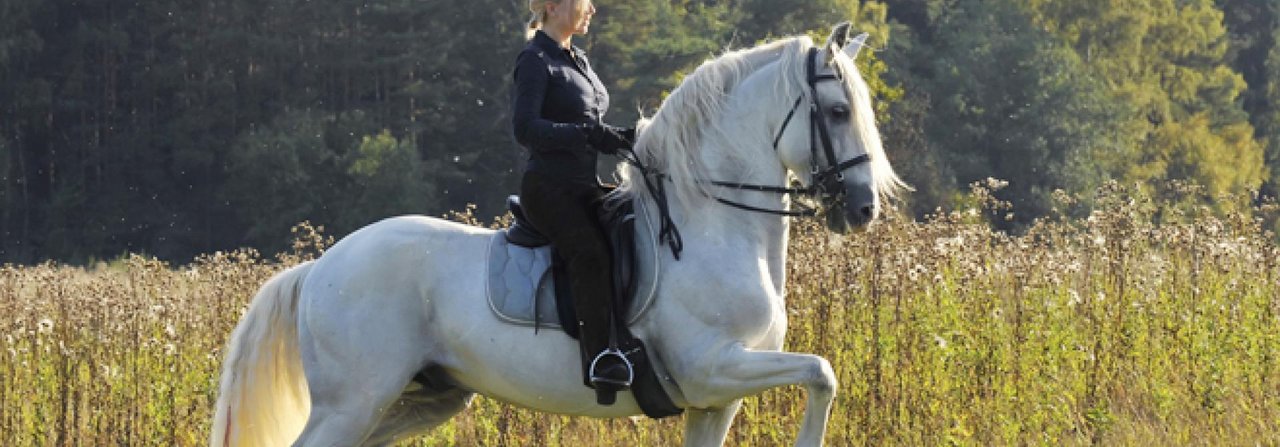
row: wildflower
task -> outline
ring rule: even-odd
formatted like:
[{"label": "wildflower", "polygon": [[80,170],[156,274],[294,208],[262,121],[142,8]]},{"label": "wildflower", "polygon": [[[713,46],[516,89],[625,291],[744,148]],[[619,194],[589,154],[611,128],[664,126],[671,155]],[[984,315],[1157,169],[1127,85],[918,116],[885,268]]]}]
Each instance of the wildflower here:
[{"label": "wildflower", "polygon": [[37,325],[37,332],[43,334],[47,334],[52,333],[54,326],[54,321],[48,318],[40,319]]},{"label": "wildflower", "polygon": [[1076,290],[1072,289],[1069,292],[1070,297],[1067,303],[1068,307],[1074,307],[1082,302],[1080,295]]}]

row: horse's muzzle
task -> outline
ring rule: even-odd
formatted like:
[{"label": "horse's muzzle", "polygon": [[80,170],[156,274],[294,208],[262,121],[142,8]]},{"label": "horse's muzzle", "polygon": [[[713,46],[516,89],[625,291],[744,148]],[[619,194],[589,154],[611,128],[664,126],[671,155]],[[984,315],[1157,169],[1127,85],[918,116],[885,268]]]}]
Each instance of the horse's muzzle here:
[{"label": "horse's muzzle", "polygon": [[879,211],[875,190],[870,183],[845,184],[845,198],[842,211],[843,217],[849,227],[860,230],[864,228],[878,217]]}]

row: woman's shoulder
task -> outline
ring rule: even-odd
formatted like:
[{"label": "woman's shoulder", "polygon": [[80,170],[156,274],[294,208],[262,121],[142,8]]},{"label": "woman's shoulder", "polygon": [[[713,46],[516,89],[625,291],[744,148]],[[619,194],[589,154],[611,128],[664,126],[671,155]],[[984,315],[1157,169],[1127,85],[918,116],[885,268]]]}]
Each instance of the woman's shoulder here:
[{"label": "woman's shoulder", "polygon": [[544,51],[533,47],[527,47],[518,54],[515,61],[515,66],[518,71],[520,68],[529,69],[539,68],[545,70],[550,67],[546,60],[546,56]]},{"label": "woman's shoulder", "polygon": [[545,50],[532,45],[528,45],[516,57],[515,61],[517,67],[528,67],[537,66],[546,67],[549,65],[546,60],[547,56]]},{"label": "woman's shoulder", "polygon": [[529,57],[536,57],[540,59],[545,59],[547,55],[547,50],[538,45],[537,43],[532,40],[528,42],[517,56],[517,60]]}]

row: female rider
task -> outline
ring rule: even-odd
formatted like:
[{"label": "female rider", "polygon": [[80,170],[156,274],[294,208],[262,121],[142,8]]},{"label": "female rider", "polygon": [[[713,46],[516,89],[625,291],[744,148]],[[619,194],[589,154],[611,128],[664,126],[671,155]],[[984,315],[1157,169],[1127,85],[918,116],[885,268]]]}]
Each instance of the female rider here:
[{"label": "female rider", "polygon": [[618,388],[628,385],[628,365],[618,356],[607,353],[612,299],[612,265],[605,234],[599,223],[596,211],[604,194],[596,177],[597,153],[613,154],[632,145],[635,131],[605,124],[603,118],[609,106],[609,95],[582,51],[571,43],[572,36],[587,33],[595,8],[591,0],[529,0],[529,7],[533,15],[527,31],[528,44],[517,58],[514,76],[513,126],[516,139],[530,154],[521,185],[521,200],[526,216],[537,229],[548,237],[565,263],[571,279],[570,288],[579,325],[579,334],[585,362],[595,361],[595,368],[588,373],[590,387],[598,387],[602,384]]}]

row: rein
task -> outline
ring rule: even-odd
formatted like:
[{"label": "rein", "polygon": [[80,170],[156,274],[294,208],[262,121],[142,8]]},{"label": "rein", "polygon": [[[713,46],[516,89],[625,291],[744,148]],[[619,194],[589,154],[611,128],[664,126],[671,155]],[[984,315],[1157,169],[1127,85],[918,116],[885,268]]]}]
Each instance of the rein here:
[{"label": "rein", "polygon": [[[819,53],[817,47],[809,49],[807,60],[807,80],[809,87],[811,185],[803,188],[710,180],[699,180],[699,182],[725,188],[785,195],[793,194],[811,197],[820,197],[823,204],[829,206],[836,205],[843,197],[844,191],[840,184],[844,180],[843,171],[870,161],[868,153],[838,163],[828,127],[822,117],[817,98],[817,82],[828,80],[840,80],[839,72],[833,75],[820,75],[816,73],[816,62]],[[675,258],[679,260],[683,245],[683,240],[671,217],[663,179],[669,178],[665,173],[644,165],[637,154],[631,149],[624,149],[620,156],[627,162],[640,170],[644,178],[646,187],[657,203],[660,219],[659,241],[669,245]],[[800,210],[779,210],[757,207],[716,196],[711,196],[719,203],[746,211],[790,217],[809,217],[818,215],[818,208],[800,205]],[[773,147],[776,153],[781,139],[806,96],[803,92],[795,101],[773,141]],[[828,167],[824,169],[819,168],[818,155],[819,141],[821,143]]]}]

